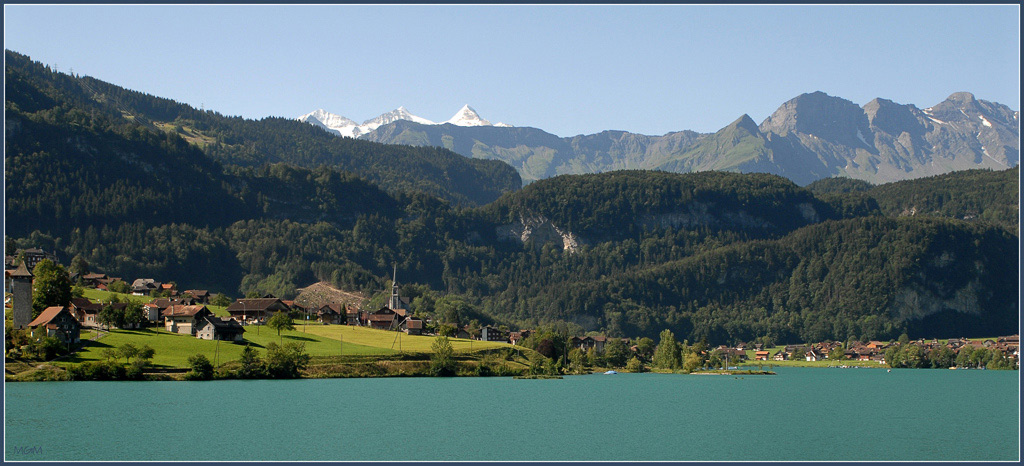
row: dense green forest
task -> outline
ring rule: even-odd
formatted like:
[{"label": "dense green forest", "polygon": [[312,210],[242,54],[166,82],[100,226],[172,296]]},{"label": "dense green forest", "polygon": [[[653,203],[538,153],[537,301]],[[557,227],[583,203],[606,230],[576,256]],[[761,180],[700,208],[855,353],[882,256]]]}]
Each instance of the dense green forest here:
[{"label": "dense green forest", "polygon": [[327,136],[340,144],[324,150],[317,128],[280,119],[254,121],[229,118],[92,80],[56,73],[8,51],[5,150],[6,248],[39,247],[56,252],[63,264],[80,255],[93,269],[128,279],[149,277],[236,296],[254,292],[293,298],[297,289],[322,279],[347,290],[383,291],[396,263],[403,294],[413,299],[414,311],[464,322],[470,319],[517,328],[554,324],[617,336],[656,336],[667,327],[681,339],[719,343],[755,340],[774,343],[847,338],[889,339],[898,336],[974,336],[1013,333],[1017,326],[1018,168],[1002,172],[972,171],[877,186],[845,180],[822,180],[806,189],[775,175],[708,172],[686,174],[640,171],[554,177],[522,187],[502,184],[504,167],[467,164],[438,149],[397,148]]},{"label": "dense green forest", "polygon": [[848,178],[827,178],[812,183],[806,187],[818,197],[832,205],[835,210],[853,215],[924,216],[950,218],[991,223],[1018,232],[1019,212],[1019,166],[1003,171],[980,170],[968,170],[941,175],[874,186],[867,182]]},{"label": "dense green forest", "polygon": [[339,138],[311,125],[291,119],[272,117],[256,121],[235,117],[226,117],[212,111],[199,110],[166,98],[161,98],[126,89],[89,77],[79,77],[57,72],[25,56],[8,50],[5,54],[6,110],[26,115],[57,113],[70,124],[84,113],[102,126],[129,126],[129,131],[146,129],[181,134],[210,158],[223,163],[244,166],[257,166],[269,163],[284,163],[307,168],[326,166],[354,173],[393,193],[408,191],[424,192],[458,204],[481,205],[493,200],[503,193],[518,190],[522,182],[514,168],[500,161],[471,159],[440,148],[387,145],[349,138]]}]

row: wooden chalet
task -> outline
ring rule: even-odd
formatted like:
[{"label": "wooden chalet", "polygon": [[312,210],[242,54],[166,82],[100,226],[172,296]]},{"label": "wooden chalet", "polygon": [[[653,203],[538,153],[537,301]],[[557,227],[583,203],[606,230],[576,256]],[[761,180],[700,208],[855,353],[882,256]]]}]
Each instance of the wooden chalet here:
[{"label": "wooden chalet", "polygon": [[244,324],[253,323],[260,323],[264,322],[277,312],[288,312],[289,308],[279,298],[255,298],[251,299],[238,299],[226,308],[231,317]]},{"label": "wooden chalet", "polygon": [[38,248],[30,248],[26,249],[16,249],[14,256],[16,259],[19,255],[23,258],[28,270],[33,270],[38,263],[44,259],[49,259],[54,262],[58,262],[55,255]]},{"label": "wooden chalet", "polygon": [[177,296],[178,292],[175,284],[171,283],[161,283],[158,289],[161,292],[166,292],[168,296]]},{"label": "wooden chalet", "polygon": [[400,322],[401,319],[397,312],[385,306],[367,316],[368,323],[371,328],[383,330],[390,330],[395,329]]},{"label": "wooden chalet", "polygon": [[185,290],[183,294],[185,296],[191,297],[196,303],[205,304],[209,304],[210,294],[208,290]]},{"label": "wooden chalet", "polygon": [[77,321],[84,327],[98,327],[98,315],[103,306],[99,303],[94,303],[87,298],[82,297],[80,298],[72,298],[69,307],[69,309]]},{"label": "wooden chalet", "polygon": [[455,338],[466,339],[473,339],[472,333],[468,331],[468,326],[464,326],[456,330]]},{"label": "wooden chalet", "polygon": [[170,332],[175,333],[195,335],[203,319],[208,316],[213,314],[204,305],[171,305],[161,313],[165,320],[165,329]]},{"label": "wooden chalet", "polygon": [[100,273],[89,273],[82,276],[81,279],[84,285],[88,287],[96,288],[101,282],[101,281],[109,278],[106,274]]},{"label": "wooden chalet", "polygon": [[31,330],[32,337],[39,337],[43,336],[54,337],[66,344],[79,343],[80,339],[81,325],[68,308],[64,306],[53,306],[43,310],[38,317],[29,323],[27,327]]},{"label": "wooden chalet", "polygon": [[755,361],[769,361],[770,351],[765,350],[755,351]]},{"label": "wooden chalet", "polygon": [[335,304],[325,304],[316,310],[317,321],[326,324],[343,324],[347,323],[346,316],[346,310],[343,305]]},{"label": "wooden chalet", "polygon": [[124,281],[119,277],[106,277],[108,278],[97,279],[96,282],[95,288],[101,290],[108,290],[108,285],[116,281]]},{"label": "wooden chalet", "polygon": [[359,310],[353,307],[346,306],[346,324],[356,326],[363,326],[368,325],[368,313]]},{"label": "wooden chalet", "polygon": [[747,359],[746,352],[743,350],[735,348],[722,348],[722,353],[731,360],[731,359],[735,358],[741,361],[745,361]]},{"label": "wooden chalet", "polygon": [[153,291],[160,290],[162,283],[153,279],[145,278],[139,278],[134,281],[131,286],[131,291],[133,295],[142,296],[148,295]]},{"label": "wooden chalet", "polygon": [[424,326],[424,321],[421,319],[415,317],[411,317],[404,320],[401,325],[401,330],[410,335],[422,335]]}]

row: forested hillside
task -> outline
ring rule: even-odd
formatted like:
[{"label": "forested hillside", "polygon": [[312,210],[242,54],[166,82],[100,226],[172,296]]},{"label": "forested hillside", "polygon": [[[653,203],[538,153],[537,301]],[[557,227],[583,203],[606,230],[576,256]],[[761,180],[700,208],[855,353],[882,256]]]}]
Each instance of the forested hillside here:
[{"label": "forested hillside", "polygon": [[482,205],[522,185],[516,170],[502,162],[466,158],[445,149],[390,145],[337,137],[304,123],[284,118],[267,118],[258,121],[224,116],[212,111],[199,110],[174,101],[126,89],[89,77],[72,76],[54,71],[15,52],[5,51],[6,106],[26,115],[49,111],[64,113],[74,109],[95,118],[97,114],[105,116],[109,124],[128,124],[152,131],[176,133],[193,143],[212,159],[228,164],[251,166],[282,162],[309,168],[324,166],[355,173],[390,192],[421,191],[459,204]]},{"label": "forested hillside", "polygon": [[[317,128],[279,121],[247,122],[200,111],[196,120],[175,116],[179,130],[155,117],[184,105],[122,90],[139,101],[125,114],[104,103],[106,92],[81,92],[87,79],[23,68],[40,67],[8,52],[5,165],[6,248],[39,247],[55,252],[64,264],[78,254],[96,270],[129,279],[147,277],[236,296],[252,293],[294,297],[297,289],[322,280],[343,288],[375,293],[385,289],[394,265],[414,312],[465,323],[469,318],[519,329],[554,323],[615,336],[654,336],[667,327],[680,339],[706,339],[713,344],[759,339],[766,342],[855,338],[890,339],[905,331],[912,336],[988,336],[1015,332],[1018,315],[1017,169],[1001,172],[971,171],[878,186],[840,180],[821,181],[806,189],[776,175],[711,172],[683,174],[643,171],[561,176],[535,182],[519,191],[501,188],[496,178],[481,176],[439,195],[445,185],[431,170],[477,172],[438,149],[394,149],[358,140],[384,159],[404,150],[411,158],[400,176],[343,171],[326,159],[250,164],[240,155],[213,154],[245,147],[296,147],[295,154],[319,154]],[[241,130],[218,134],[214,128],[248,127],[263,135],[246,140]],[[465,205],[488,196],[496,200],[478,208]],[[350,142],[328,135],[341,148]],[[473,187],[488,185],[485,196]]]},{"label": "forested hillside", "polygon": [[836,210],[845,211],[859,210],[860,216],[872,213],[893,216],[924,216],[959,219],[974,222],[992,223],[1017,232],[1019,217],[1019,166],[1006,170],[970,170],[875,186],[867,182],[848,178],[830,178],[817,181],[806,187],[815,195],[831,204]]}]

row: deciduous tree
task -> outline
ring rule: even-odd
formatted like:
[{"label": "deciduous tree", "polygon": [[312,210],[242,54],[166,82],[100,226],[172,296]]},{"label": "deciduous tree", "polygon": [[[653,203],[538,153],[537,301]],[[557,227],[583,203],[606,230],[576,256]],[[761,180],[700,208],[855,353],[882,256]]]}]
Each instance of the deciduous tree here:
[{"label": "deciduous tree", "polygon": [[436,376],[450,376],[455,374],[457,364],[454,358],[454,350],[448,338],[444,336],[437,336],[431,347],[432,351],[430,369],[432,374]]},{"label": "deciduous tree", "polygon": [[652,363],[656,367],[673,370],[681,368],[678,344],[673,334],[670,330],[666,329],[660,333],[660,341],[655,350]]},{"label": "deciduous tree", "polygon": [[286,313],[278,311],[268,321],[267,325],[271,328],[276,330],[280,340],[282,330],[294,330],[294,324],[291,317]]},{"label": "deciduous tree", "polygon": [[72,296],[71,291],[71,282],[67,271],[60,265],[55,263],[49,259],[42,259],[33,270],[33,317],[37,316],[46,308],[52,306],[65,306],[69,304]]}]

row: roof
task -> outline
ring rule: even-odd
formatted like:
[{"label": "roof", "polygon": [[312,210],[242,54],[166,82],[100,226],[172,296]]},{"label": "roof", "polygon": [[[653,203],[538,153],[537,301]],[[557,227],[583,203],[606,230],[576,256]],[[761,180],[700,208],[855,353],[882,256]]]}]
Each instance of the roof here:
[{"label": "roof", "polygon": [[90,280],[94,280],[98,279],[107,278],[106,274],[100,273],[88,273],[83,276],[83,279]]},{"label": "roof", "polygon": [[102,309],[102,304],[96,303],[91,302],[88,298],[81,297],[71,298],[71,305],[76,308],[85,311],[95,311],[97,312]]},{"label": "roof", "polygon": [[418,319],[410,319],[405,322],[408,329],[422,329],[423,327],[423,321]]},{"label": "roof", "polygon": [[211,314],[203,316],[203,319],[213,325],[219,331],[226,331],[245,332],[244,328],[235,320],[230,318],[221,318]]},{"label": "roof", "polygon": [[[33,327],[48,324],[62,312],[68,312],[65,306],[51,306],[53,307],[48,307],[42,311],[38,317],[28,324],[29,327]],[[75,320],[73,316],[71,320]]]},{"label": "roof", "polygon": [[161,315],[170,317],[171,316],[193,316],[203,311],[209,312],[205,305],[171,305],[162,311]]},{"label": "roof", "polygon": [[325,304],[318,309],[318,313],[330,313],[341,314],[341,306],[337,304]]},{"label": "roof", "polygon": [[392,321],[396,318],[394,314],[371,314],[367,317],[369,321]]},{"label": "roof", "polygon": [[280,310],[286,310],[286,306],[278,298],[254,298],[252,299],[238,299],[227,307],[227,311],[235,311],[239,312],[248,311],[255,311],[268,310],[274,307],[278,308]]},{"label": "roof", "polygon": [[23,260],[22,262],[14,271],[10,272],[10,277],[25,277],[29,278],[33,277],[32,273],[28,269],[26,264]]},{"label": "roof", "polygon": [[210,295],[208,290],[185,290],[184,294],[190,294],[196,297],[206,296]]}]

